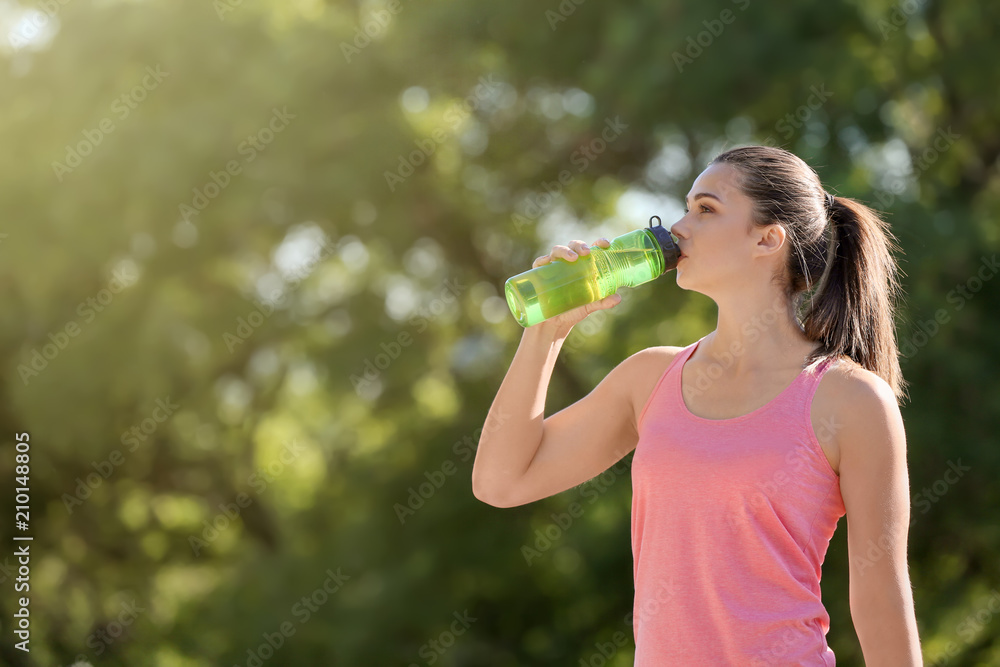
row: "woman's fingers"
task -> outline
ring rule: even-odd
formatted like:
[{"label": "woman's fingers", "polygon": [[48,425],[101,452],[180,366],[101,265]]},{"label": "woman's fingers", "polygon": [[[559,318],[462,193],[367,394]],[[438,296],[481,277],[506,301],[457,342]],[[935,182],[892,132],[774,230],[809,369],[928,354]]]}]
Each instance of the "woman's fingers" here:
[{"label": "woman's fingers", "polygon": [[533,268],[550,263],[554,258],[561,258],[570,261],[576,260],[577,255],[571,249],[566,246],[560,245],[555,245],[549,255],[547,255],[536,258],[532,265]]},{"label": "woman's fingers", "polygon": [[[557,245],[553,247],[551,255],[559,257],[568,261],[574,261],[578,256],[578,252],[568,245]],[[570,242],[571,245],[576,242]]]},{"label": "woman's fingers", "polygon": [[[581,240],[573,240],[567,245],[554,245],[550,254],[536,258],[532,264],[532,268],[536,268],[545,264],[551,263],[553,259],[558,258],[571,262],[575,261],[578,257],[589,255],[591,246]],[[610,241],[603,237],[591,245],[607,249],[610,245]]]}]

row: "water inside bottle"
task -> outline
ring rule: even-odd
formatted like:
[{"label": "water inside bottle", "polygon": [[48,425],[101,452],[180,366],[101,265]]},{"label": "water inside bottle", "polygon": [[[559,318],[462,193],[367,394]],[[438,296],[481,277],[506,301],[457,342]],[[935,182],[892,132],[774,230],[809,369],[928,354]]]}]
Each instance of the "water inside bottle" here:
[{"label": "water inside bottle", "polygon": [[653,279],[662,273],[663,259],[659,248],[617,250],[613,246],[607,249],[591,247],[591,254],[578,257],[573,263],[557,259],[544,266],[545,271],[529,271],[509,279],[505,287],[508,304],[522,326],[530,326],[572,309],[601,299],[613,293],[619,286],[635,286]]}]

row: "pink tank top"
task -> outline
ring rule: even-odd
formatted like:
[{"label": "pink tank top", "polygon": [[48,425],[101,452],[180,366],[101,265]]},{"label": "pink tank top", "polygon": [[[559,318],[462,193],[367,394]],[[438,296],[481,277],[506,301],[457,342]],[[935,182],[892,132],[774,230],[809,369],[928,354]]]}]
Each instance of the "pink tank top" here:
[{"label": "pink tank top", "polygon": [[[831,360],[817,361],[802,371],[793,383],[767,404],[747,414],[729,419],[711,420],[690,413],[681,394],[681,369],[703,338],[677,353],[654,389],[638,420],[638,441],[631,467],[633,490],[631,523],[635,592],[633,619],[636,649],[634,667],[660,667],[666,665],[835,665],[835,656],[826,641],[830,618],[821,601],[821,566],[839,518],[846,514],[837,477],[818,442],[809,417],[814,393]],[[710,378],[689,378],[690,386],[699,387]]]}]

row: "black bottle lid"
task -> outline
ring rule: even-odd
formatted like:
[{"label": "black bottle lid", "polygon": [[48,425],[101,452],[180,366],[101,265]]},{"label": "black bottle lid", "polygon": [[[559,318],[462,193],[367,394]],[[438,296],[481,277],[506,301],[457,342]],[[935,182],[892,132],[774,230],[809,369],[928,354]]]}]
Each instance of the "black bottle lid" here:
[{"label": "black bottle lid", "polygon": [[[662,222],[659,216],[654,215],[650,219],[648,228],[656,238],[661,248],[664,261],[664,266],[663,273],[676,268],[679,261],[680,251],[668,229],[662,226]],[[657,222],[657,225],[652,225],[654,218]]]}]

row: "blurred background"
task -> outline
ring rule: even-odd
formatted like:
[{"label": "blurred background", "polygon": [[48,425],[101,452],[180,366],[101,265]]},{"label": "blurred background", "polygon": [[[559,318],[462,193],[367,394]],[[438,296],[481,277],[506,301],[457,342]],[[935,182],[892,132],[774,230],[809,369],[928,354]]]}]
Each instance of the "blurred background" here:
[{"label": "blurred background", "polygon": [[[1000,105],[994,71],[1000,4],[965,1],[835,2],[516,0],[505,2],[259,0],[38,0],[0,3],[0,297],[3,519],[0,523],[0,663],[8,665],[333,665],[630,666],[633,660],[629,457],[597,479],[546,500],[513,509],[493,509],[472,497],[470,475],[485,417],[522,334],[503,300],[503,283],[556,243],[619,236],[660,216],[667,226],[683,214],[682,198],[710,159],[726,148],[751,142],[786,147],[816,168],[828,190],[884,210],[900,243],[904,290],[897,330],[912,399],[903,405],[912,488],[910,568],[926,665],[1000,665],[1000,534],[997,250],[1000,245]],[[625,293],[622,305],[579,324],[561,352],[548,395],[548,415],[583,397],[621,360],[646,346],[689,344],[715,328],[714,302],[679,289],[672,274]],[[848,606],[846,519],[842,520],[824,563],[823,594],[839,665],[864,664]],[[30,654],[16,650],[12,622],[18,603],[15,535],[30,535]],[[30,524],[14,527],[15,433],[30,436]],[[585,511],[566,523],[573,502]]]}]

